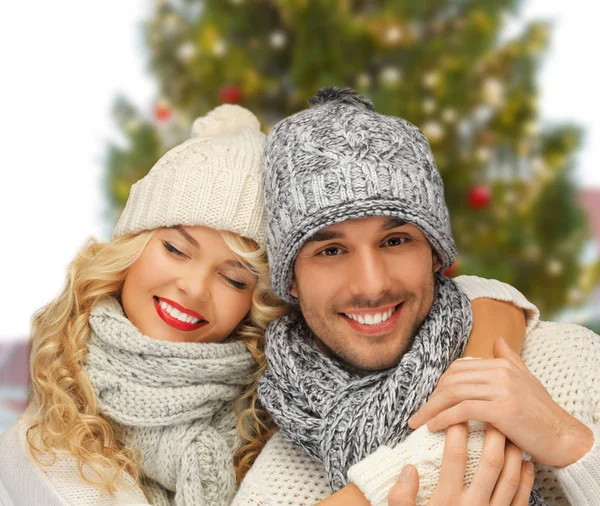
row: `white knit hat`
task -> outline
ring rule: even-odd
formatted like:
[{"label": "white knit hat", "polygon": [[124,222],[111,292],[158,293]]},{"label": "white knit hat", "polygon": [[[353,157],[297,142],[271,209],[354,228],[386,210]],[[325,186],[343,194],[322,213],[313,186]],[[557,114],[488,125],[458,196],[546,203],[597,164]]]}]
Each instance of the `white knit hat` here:
[{"label": "white knit hat", "polygon": [[239,106],[226,104],[216,108],[203,117],[197,118],[193,124],[190,139],[173,148],[160,158],[147,175],[132,186],[128,200],[113,233],[113,239],[160,227],[204,225],[219,230],[231,231],[264,245],[266,227],[261,166],[265,136],[261,131],[258,119],[248,110]]}]

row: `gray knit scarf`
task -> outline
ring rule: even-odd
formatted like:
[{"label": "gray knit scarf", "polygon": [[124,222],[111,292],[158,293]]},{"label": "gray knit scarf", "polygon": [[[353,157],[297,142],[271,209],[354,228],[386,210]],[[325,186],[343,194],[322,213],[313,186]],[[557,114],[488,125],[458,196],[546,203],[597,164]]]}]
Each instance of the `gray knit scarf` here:
[{"label": "gray knit scarf", "polygon": [[126,317],[119,303],[114,299],[105,299],[94,306],[89,319],[92,330],[84,369],[92,383],[102,413],[125,427],[127,443],[141,451],[141,471],[149,481],[148,489],[153,505],[198,506],[228,505],[236,491],[232,455],[238,443],[233,403],[257,366],[242,342],[209,343],[176,343],[152,339],[142,335]]},{"label": "gray knit scarf", "polygon": [[[354,464],[365,458],[382,445],[394,446],[404,440],[410,432],[406,421],[428,399],[441,375],[464,350],[472,325],[472,315],[470,302],[453,281],[442,275],[437,275],[435,295],[431,310],[418,331],[410,348],[395,367],[365,375],[350,371],[337,360],[327,357],[315,347],[313,334],[298,310],[278,319],[267,329],[266,340],[267,368],[259,384],[258,394],[261,402],[273,418],[283,437],[312,457],[323,462],[331,489],[337,491],[347,484],[347,471]],[[544,505],[534,491],[530,505]]]}]

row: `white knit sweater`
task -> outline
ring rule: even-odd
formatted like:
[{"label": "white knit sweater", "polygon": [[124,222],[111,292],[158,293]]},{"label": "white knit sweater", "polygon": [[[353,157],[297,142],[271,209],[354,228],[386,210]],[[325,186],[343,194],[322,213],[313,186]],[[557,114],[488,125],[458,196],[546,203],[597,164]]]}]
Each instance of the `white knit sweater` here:
[{"label": "white knit sweater", "polygon": [[[539,322],[537,310],[530,310],[526,339],[521,355],[528,368],[544,385],[554,400],[566,410],[593,430],[595,441],[593,447],[583,458],[566,468],[558,469],[536,464],[536,487],[550,506],[600,506],[600,337],[587,329],[574,325]],[[277,433],[267,444],[242,483],[232,506],[311,505],[332,494],[325,471],[321,463],[303,454]],[[375,506],[387,505],[387,495],[406,460],[407,452],[403,445],[410,445],[414,464],[424,464],[418,459],[429,459],[440,462],[444,444],[431,445],[431,434],[425,428],[394,449],[383,447],[349,470],[349,477]],[[471,299],[483,296],[512,301],[528,309],[532,308],[514,289],[505,284],[468,277],[458,278],[461,288]],[[423,475],[422,482],[432,481]],[[415,450],[426,447],[429,452]],[[431,451],[439,453],[431,459]],[[440,432],[436,437],[443,438]]]},{"label": "white knit sweater", "polygon": [[[33,506],[37,505],[60,506],[84,506],[89,505],[102,506],[128,504],[148,504],[141,490],[136,489],[130,494],[122,493],[112,498],[83,480],[79,475],[74,458],[64,455],[59,457],[53,465],[40,467],[31,457],[25,439],[25,432],[29,424],[27,417],[23,417],[5,433],[0,435],[0,506]],[[234,504],[311,504],[331,494],[321,464],[312,461],[286,442],[277,433],[267,445],[243,484]],[[497,281],[465,276],[455,278],[461,289],[471,300],[484,297],[510,301],[528,311],[528,329],[538,322],[538,311],[517,290]],[[297,497],[291,502],[285,502],[287,497]]]},{"label": "white knit sweater", "polygon": [[[134,486],[129,492],[119,492],[113,497],[98,487],[86,482],[79,474],[75,457],[60,454],[54,463],[48,466],[40,466],[32,459],[26,440],[26,430],[32,423],[27,411],[16,423],[0,436],[0,506],[102,506],[125,505],[145,505],[149,504],[141,490]],[[126,475],[126,483],[132,487],[134,481]]]}]

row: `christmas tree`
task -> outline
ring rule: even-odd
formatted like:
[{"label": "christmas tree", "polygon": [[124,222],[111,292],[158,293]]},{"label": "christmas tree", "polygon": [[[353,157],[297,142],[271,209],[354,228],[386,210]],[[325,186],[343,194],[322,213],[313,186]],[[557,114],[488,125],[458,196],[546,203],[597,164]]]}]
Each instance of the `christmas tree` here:
[{"label": "christmas tree", "polygon": [[266,131],[280,119],[306,107],[308,99],[322,86],[353,87],[370,98],[381,113],[403,117],[421,128],[429,139],[443,180],[460,258],[447,274],[465,273],[503,280],[517,287],[547,315],[582,298],[597,279],[597,269],[581,266],[580,253],[588,235],[584,214],[576,203],[572,176],[573,156],[580,143],[580,130],[574,125],[542,126],[538,118],[536,74],[549,42],[549,27],[541,22],[530,23],[512,40],[501,39],[507,15],[516,15],[520,2],[513,0],[352,0],[157,0],[145,28],[151,67],[159,83],[159,94],[151,111],[138,111],[125,99],[118,99],[114,114],[127,141],[125,146],[111,146],[108,158],[108,192],[116,215],[126,201],[130,185],[144,175],[164,152],[187,137],[192,120],[222,103],[239,103],[257,114]]}]

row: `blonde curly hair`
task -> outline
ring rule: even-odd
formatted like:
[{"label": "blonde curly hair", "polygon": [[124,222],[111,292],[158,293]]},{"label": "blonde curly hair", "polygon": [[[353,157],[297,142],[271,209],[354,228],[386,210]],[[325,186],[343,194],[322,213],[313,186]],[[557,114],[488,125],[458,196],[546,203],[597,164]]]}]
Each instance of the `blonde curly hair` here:
[{"label": "blonde curly hair", "polygon": [[[27,440],[35,459],[43,465],[52,464],[58,452],[66,452],[76,457],[80,475],[87,481],[103,488],[112,494],[125,484],[124,473],[130,475],[136,485],[144,487],[137,452],[124,444],[122,427],[100,414],[91,382],[82,370],[87,353],[87,340],[90,333],[89,316],[93,306],[99,300],[110,295],[119,299],[129,267],[137,260],[156,231],[152,230],[104,243],[90,240],[75,257],[68,269],[65,287],[60,295],[33,316],[30,361],[32,384],[30,405],[34,407],[33,422],[27,432]],[[256,374],[249,378],[247,389],[235,405],[242,445],[235,455],[237,477],[244,475],[273,431],[271,421],[256,400],[256,383],[265,366],[264,347],[264,330],[270,321],[286,312],[286,307],[269,290],[267,253],[253,241],[224,230],[222,235],[226,243],[258,278],[253,294],[250,312],[236,329],[233,336],[242,340],[258,364]]]}]

